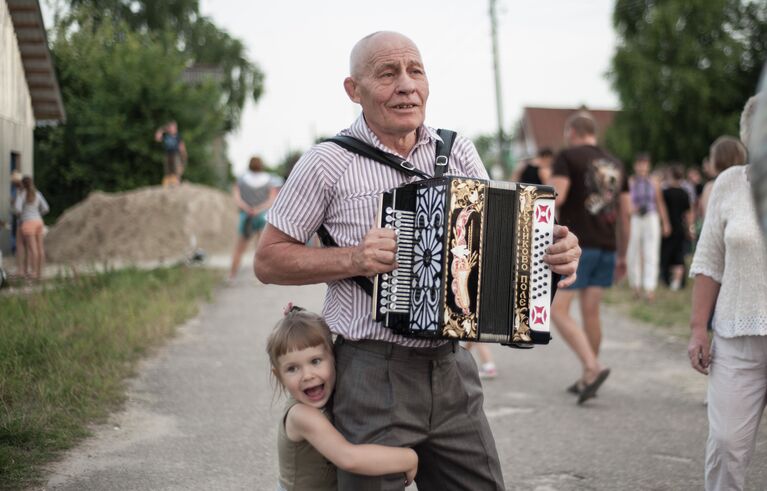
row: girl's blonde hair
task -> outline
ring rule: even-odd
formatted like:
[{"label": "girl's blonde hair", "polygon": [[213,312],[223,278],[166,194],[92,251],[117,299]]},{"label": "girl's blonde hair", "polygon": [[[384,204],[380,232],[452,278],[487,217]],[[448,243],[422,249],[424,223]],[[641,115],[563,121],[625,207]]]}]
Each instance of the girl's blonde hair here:
[{"label": "girl's blonde hair", "polygon": [[291,307],[284,317],[276,325],[269,336],[266,349],[274,372],[278,370],[278,360],[280,356],[290,352],[323,345],[332,356],[333,352],[332,335],[324,319],[319,315],[307,311],[299,307]]}]

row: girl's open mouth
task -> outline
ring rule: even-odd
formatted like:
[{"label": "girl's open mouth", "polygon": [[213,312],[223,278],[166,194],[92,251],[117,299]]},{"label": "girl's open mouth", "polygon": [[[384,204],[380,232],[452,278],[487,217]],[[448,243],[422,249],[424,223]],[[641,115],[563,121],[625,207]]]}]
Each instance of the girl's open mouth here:
[{"label": "girl's open mouth", "polygon": [[320,400],[324,395],[324,384],[308,388],[303,391],[308,398],[313,401]]}]

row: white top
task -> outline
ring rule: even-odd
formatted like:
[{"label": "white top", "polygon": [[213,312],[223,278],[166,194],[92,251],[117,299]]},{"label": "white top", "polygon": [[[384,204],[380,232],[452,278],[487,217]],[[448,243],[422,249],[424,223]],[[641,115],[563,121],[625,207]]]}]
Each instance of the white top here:
[{"label": "white top", "polygon": [[21,222],[32,220],[42,220],[42,215],[49,213],[49,206],[42,194],[37,190],[35,200],[30,203],[26,201],[27,191],[23,190],[17,194],[14,209],[15,213],[18,214]]},{"label": "white top", "polygon": [[265,172],[254,172],[248,169],[238,180],[237,183],[242,200],[250,206],[255,207],[267,201],[271,190],[271,176]]},{"label": "white top", "polygon": [[713,329],[720,336],[726,338],[750,335],[767,335],[767,245],[760,231],[747,174],[749,166],[735,166],[726,170],[718,176],[713,187],[701,236],[697,245],[689,276],[702,274],[710,277],[721,285],[713,320]]}]

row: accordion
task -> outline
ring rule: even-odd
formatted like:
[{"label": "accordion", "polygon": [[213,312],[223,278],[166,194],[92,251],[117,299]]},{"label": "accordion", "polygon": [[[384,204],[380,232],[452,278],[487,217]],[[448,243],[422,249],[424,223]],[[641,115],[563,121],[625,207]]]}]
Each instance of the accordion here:
[{"label": "accordion", "polygon": [[410,183],[382,194],[378,216],[379,226],[397,231],[397,270],[374,277],[373,318],[399,334],[414,337],[500,343],[516,347],[531,347],[535,344],[546,344],[550,339],[550,307],[553,294],[552,273],[543,261],[546,248],[553,242],[554,207],[554,187],[446,176]]}]

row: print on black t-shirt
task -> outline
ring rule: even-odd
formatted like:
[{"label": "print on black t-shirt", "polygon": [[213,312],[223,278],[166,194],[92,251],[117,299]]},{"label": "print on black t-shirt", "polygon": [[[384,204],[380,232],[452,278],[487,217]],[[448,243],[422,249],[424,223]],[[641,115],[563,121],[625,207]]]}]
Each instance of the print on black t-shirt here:
[{"label": "print on black t-shirt", "polygon": [[553,164],[552,175],[566,177],[570,183],[564,203],[559,207],[559,223],[565,225],[578,237],[581,247],[616,250],[616,235],[617,213],[619,209],[619,196],[623,193],[628,193],[628,183],[622,163],[607,152],[594,145],[583,145],[561,150]]},{"label": "print on black t-shirt", "polygon": [[621,182],[621,169],[612,161],[605,159],[596,159],[589,162],[585,178],[586,195],[585,206],[588,212],[593,215],[602,215],[602,218],[611,223],[615,223],[615,210]]}]

